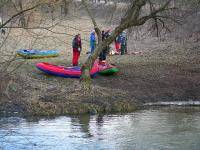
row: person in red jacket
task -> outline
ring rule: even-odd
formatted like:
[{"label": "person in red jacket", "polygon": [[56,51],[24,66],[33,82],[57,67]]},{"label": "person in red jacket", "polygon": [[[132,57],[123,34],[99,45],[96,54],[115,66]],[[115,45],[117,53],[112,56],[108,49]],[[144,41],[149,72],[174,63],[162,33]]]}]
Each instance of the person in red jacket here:
[{"label": "person in red jacket", "polygon": [[72,65],[74,66],[78,66],[78,62],[82,48],[81,38],[80,34],[77,34],[74,38],[72,43],[73,53]]},{"label": "person in red jacket", "polygon": [[115,42],[116,54],[119,54],[121,51],[121,45],[122,41],[121,43],[122,39],[122,35],[120,34],[116,37]]}]

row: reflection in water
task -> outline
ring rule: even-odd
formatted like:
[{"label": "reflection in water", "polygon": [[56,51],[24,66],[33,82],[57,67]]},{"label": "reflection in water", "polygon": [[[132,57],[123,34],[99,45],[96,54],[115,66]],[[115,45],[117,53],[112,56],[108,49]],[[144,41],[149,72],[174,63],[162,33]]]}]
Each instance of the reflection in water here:
[{"label": "reflection in water", "polygon": [[72,126],[79,126],[80,127],[80,131],[86,134],[85,135],[84,137],[86,138],[87,137],[91,137],[92,135],[90,132],[89,128],[90,116],[88,115],[79,115],[81,116],[76,116],[76,118],[72,118],[71,120],[72,124]]},{"label": "reflection in water", "polygon": [[79,150],[86,149],[132,149],[141,150],[150,149],[154,150],[167,149],[185,150],[192,149],[199,149],[200,145],[200,108],[197,107],[193,108],[192,107],[188,108],[171,107],[169,108],[162,108],[143,110],[133,113],[125,115],[104,115],[92,116],[84,115],[72,117],[60,117],[53,119],[42,119],[34,121],[33,120],[29,121],[21,118],[0,118],[0,149],[10,150],[32,149],[50,149],[54,150],[73,149]]},{"label": "reflection in water", "polygon": [[96,119],[97,126],[100,126],[98,127],[103,126],[104,121],[103,118],[103,114],[102,116],[101,114],[97,116]]}]

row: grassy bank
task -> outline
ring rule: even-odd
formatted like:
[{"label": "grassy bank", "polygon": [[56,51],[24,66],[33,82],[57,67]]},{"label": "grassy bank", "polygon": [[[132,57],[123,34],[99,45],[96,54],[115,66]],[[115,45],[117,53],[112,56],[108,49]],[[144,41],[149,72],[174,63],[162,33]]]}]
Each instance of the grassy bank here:
[{"label": "grassy bank", "polygon": [[[7,71],[0,71],[1,84],[0,85],[0,114],[5,115],[43,116],[72,114],[89,113],[93,114],[98,113],[125,112],[130,112],[135,110],[144,104],[149,102],[172,101],[179,101],[200,100],[200,44],[197,38],[192,41],[192,30],[181,28],[173,23],[170,27],[174,29],[173,33],[167,34],[160,38],[158,38],[149,33],[149,24],[134,29],[129,33],[128,42],[128,52],[142,51],[142,55],[122,55],[108,56],[107,61],[114,64],[119,67],[120,71],[116,76],[98,76],[92,80],[92,89],[86,92],[82,89],[78,79],[62,78],[47,75],[38,70],[34,65],[38,62],[49,62],[58,65],[71,66],[72,50],[71,45],[72,39],[75,34],[80,33],[82,38],[83,48],[80,59],[81,64],[89,57],[86,54],[89,48],[89,36],[93,26],[85,11],[75,12],[72,7],[70,10],[69,15],[62,18],[49,19],[48,14],[44,14],[40,12],[36,12],[35,20],[31,26],[38,25],[40,19],[44,17],[44,23],[39,25],[52,25],[51,30],[33,29],[10,29],[6,35],[1,37],[1,43],[0,70],[3,70],[3,63],[19,49],[25,49],[29,48],[38,49],[57,49],[60,53],[60,57],[39,59],[29,59],[25,60],[19,57],[13,59]],[[104,16],[116,8],[111,5],[102,5],[94,8],[93,11],[98,12],[99,16],[96,16],[96,20],[101,29],[109,29],[116,25],[124,11],[119,4],[113,16]],[[195,16],[187,19],[186,25],[192,27],[190,23]],[[9,71],[14,69],[19,65],[21,66],[10,75]],[[187,36],[182,37],[181,31]],[[111,18],[113,22],[108,23]]]},{"label": "grassy bank", "polygon": [[[63,78],[45,75],[34,66],[37,62],[46,61],[56,64],[69,66],[71,62],[70,56],[68,58],[61,56],[56,58],[40,59],[29,59],[24,62],[24,60],[18,58],[13,65],[14,66],[23,62],[22,66],[10,77],[6,90],[1,96],[0,107],[1,114],[11,115],[16,114],[40,116],[62,115],[69,114],[91,113],[92,114],[100,113],[123,112],[129,112],[133,111],[143,104],[148,102],[169,101],[179,101],[200,100],[200,73],[199,48],[198,43],[187,46],[187,45],[176,47],[166,45],[166,47],[152,51],[144,51],[143,55],[123,55],[109,56],[108,61],[117,65],[120,70],[120,74],[113,76],[98,76],[92,80],[92,88],[88,93],[82,89],[78,79]],[[83,62],[87,55],[83,53],[80,62]]]}]

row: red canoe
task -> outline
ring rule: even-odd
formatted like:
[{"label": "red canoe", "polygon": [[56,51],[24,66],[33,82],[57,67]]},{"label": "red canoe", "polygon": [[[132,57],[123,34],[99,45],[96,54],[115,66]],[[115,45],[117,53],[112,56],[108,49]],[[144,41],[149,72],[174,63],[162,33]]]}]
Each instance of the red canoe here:
[{"label": "red canoe", "polygon": [[[67,67],[54,65],[49,63],[43,62],[39,63],[37,63],[36,66],[38,69],[48,74],[52,75],[61,76],[59,77],[74,78],[80,78],[81,74],[81,67],[79,66]],[[98,71],[99,70],[97,65],[94,65],[90,72],[91,76],[92,77],[96,75]]]},{"label": "red canoe", "polygon": [[[67,67],[54,65],[46,62],[39,62],[41,63],[37,63],[36,66],[38,69],[48,74],[62,77],[71,78],[80,78],[81,74],[81,67],[79,66]],[[93,66],[90,72],[91,77],[93,77],[98,73],[102,75],[110,75],[116,73],[116,67],[107,63],[103,64],[100,64],[96,61]],[[118,68],[117,71],[118,73]]]}]

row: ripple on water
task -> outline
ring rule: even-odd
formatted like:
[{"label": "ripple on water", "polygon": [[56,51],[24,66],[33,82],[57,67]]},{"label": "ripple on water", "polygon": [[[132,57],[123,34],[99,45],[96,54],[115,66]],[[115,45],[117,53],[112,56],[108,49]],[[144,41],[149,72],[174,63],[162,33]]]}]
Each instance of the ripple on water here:
[{"label": "ripple on water", "polygon": [[12,117],[8,118],[0,118],[0,138],[1,148],[8,150],[17,149],[58,149],[108,149],[150,149],[154,150],[159,149],[179,149],[183,150],[194,149],[198,149],[200,146],[200,108],[194,107],[183,108],[177,107],[166,107],[162,108],[153,108],[137,111],[138,112],[122,115],[108,115],[86,116],[88,115],[81,116],[65,117],[65,116],[52,119],[42,119],[36,122],[30,122],[24,119]]}]

